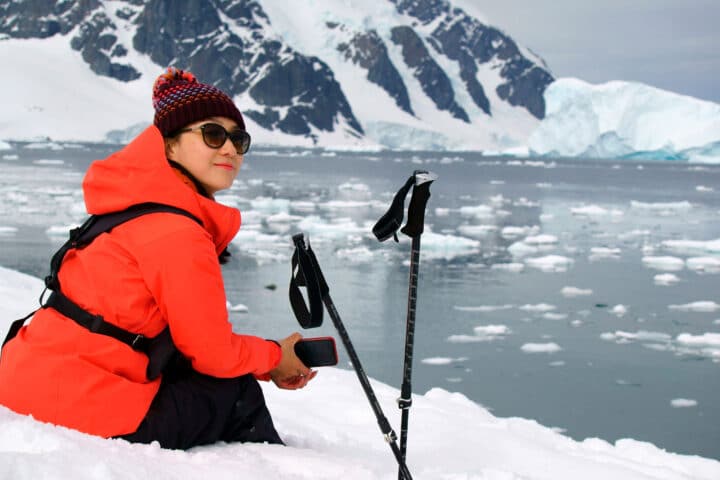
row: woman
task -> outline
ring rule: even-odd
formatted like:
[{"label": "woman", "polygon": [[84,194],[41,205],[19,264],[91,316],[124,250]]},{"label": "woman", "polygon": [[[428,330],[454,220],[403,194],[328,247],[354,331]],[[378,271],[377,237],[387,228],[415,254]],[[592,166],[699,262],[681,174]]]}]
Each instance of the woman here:
[{"label": "woman", "polygon": [[158,441],[162,447],[184,449],[221,440],[281,443],[268,412],[257,379],[273,381],[280,389],[302,388],[316,375],[297,358],[292,347],[301,338],[298,332],[278,342],[233,333],[228,318],[223,282],[219,263],[240,225],[240,211],[214,202],[214,193],[229,188],[237,175],[250,142],[241,113],[228,96],[213,86],[199,83],[191,73],[171,68],[153,84],[154,123],[122,150],[90,166],[82,184],[88,213],[96,215],[119,211],[147,202],[170,205],[189,212],[201,222],[174,213],[152,213],[133,219],[96,238],[89,246],[68,251],[59,273],[62,293],[82,308],[127,331],[154,338],[168,326],[174,344],[190,368],[177,368],[152,381],[146,377],[148,356],[109,336],[93,333],[52,308],[42,308],[3,349],[0,364],[0,404],[37,419],[105,437],[119,437],[142,443]]}]

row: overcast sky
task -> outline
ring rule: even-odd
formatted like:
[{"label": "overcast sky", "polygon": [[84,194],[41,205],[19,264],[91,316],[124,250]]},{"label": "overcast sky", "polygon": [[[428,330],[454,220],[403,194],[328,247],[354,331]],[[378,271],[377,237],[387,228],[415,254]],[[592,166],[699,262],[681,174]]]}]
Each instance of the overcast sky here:
[{"label": "overcast sky", "polygon": [[555,77],[573,76],[594,83],[616,80],[638,81],[664,89],[720,103],[720,0],[458,0],[450,1],[471,13],[472,7],[492,25],[502,29],[519,43],[531,49],[545,59]]}]

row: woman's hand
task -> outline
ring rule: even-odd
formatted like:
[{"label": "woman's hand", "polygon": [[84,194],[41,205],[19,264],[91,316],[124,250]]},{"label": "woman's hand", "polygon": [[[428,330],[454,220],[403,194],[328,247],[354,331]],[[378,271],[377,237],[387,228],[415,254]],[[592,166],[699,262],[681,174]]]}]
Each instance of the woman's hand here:
[{"label": "woman's hand", "polygon": [[269,372],[272,380],[279,388],[292,390],[302,388],[311,380],[316,376],[317,372],[312,370],[303,364],[300,359],[296,356],[294,349],[294,345],[303,337],[297,332],[284,339],[279,341],[282,352],[282,356],[280,362],[277,367]]}]

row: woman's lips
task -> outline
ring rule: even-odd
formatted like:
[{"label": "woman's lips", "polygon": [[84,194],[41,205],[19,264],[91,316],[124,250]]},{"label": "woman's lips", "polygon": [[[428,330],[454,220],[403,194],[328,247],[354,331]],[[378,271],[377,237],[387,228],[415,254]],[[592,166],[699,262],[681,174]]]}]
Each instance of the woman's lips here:
[{"label": "woman's lips", "polygon": [[234,168],[232,164],[215,164],[215,166],[228,170],[234,170]]}]

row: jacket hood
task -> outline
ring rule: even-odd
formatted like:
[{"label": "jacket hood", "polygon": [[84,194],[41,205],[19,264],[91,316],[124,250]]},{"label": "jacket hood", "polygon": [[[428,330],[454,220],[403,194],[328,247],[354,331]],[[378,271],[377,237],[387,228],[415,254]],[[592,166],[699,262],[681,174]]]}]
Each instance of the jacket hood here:
[{"label": "jacket hood", "polygon": [[133,205],[150,202],[170,205],[186,210],[202,220],[204,227],[211,235],[219,253],[223,251],[238,231],[241,219],[239,210],[220,204],[197,193],[193,188],[182,181],[166,159],[164,140],[159,130],[154,125],[147,128],[128,145],[105,159],[92,162],[83,180],[83,187],[86,209],[89,214],[102,214],[123,210]]}]

